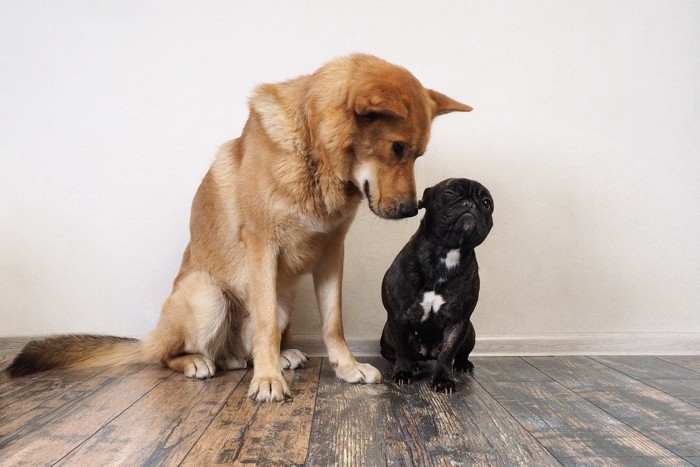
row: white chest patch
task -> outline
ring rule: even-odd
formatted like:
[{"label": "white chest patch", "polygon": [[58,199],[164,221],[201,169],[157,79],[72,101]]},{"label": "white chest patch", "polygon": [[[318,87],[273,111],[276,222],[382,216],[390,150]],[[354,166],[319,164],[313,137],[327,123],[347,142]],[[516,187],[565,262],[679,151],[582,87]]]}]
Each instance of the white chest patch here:
[{"label": "white chest patch", "polygon": [[448,269],[454,268],[459,265],[460,259],[460,249],[454,249],[449,251],[444,259],[441,259],[441,263],[442,261]]},{"label": "white chest patch", "polygon": [[422,303],[421,304],[424,310],[423,318],[421,318],[421,323],[429,318],[431,313],[437,313],[440,308],[445,302],[441,295],[437,294],[434,291],[424,292]]}]

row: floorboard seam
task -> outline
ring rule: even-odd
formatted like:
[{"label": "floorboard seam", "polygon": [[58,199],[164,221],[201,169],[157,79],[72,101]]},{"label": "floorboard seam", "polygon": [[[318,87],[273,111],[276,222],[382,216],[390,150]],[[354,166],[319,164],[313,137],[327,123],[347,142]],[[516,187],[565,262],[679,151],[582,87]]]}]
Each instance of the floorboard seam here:
[{"label": "floorboard seam", "polygon": [[[649,355],[653,358],[663,362],[683,369],[692,372],[696,374],[698,379],[700,379],[700,372],[692,368],[689,368],[675,362],[672,362],[659,357],[660,356],[653,355]],[[684,379],[692,379],[690,378],[681,378]]]},{"label": "floorboard seam", "polygon": [[[661,392],[668,396],[673,398],[679,402],[695,406],[697,405],[684,401],[684,400],[665,391],[657,388],[646,382],[626,373],[621,370],[611,366],[592,357],[586,356],[586,357],[595,362],[605,366],[610,369],[625,376],[634,380],[648,387]],[[687,370],[693,371],[679,365],[677,365],[654,356],[652,357]],[[690,378],[666,378],[669,379],[687,380]],[[700,374],[698,374],[698,379],[700,379]]]},{"label": "floorboard seam", "polygon": [[[99,372],[93,375],[86,379],[76,383],[76,384],[65,389],[56,396],[57,397],[66,393],[73,389],[77,386],[86,382],[98,376],[109,369],[107,367]],[[24,415],[24,412],[11,419],[4,422],[3,425],[10,423],[16,419]],[[5,407],[8,407],[18,402],[20,402],[32,396],[30,395],[26,397],[17,401],[13,402]],[[51,411],[59,410],[58,409],[71,402],[67,402],[62,405],[55,408]]]},{"label": "floorboard seam", "polygon": [[306,454],[304,464],[307,465],[309,461],[309,454],[311,451],[311,443],[312,435],[316,426],[317,421],[316,410],[319,394],[320,383],[323,365],[326,357],[321,357],[320,359],[316,384],[315,394],[313,402],[312,415],[312,419],[310,428],[306,444]]},{"label": "floorboard seam", "polygon": [[[481,383],[478,379],[474,378],[474,381],[505,411],[511,418],[511,419],[525,430],[532,439],[560,465],[563,467],[563,465],[556,457],[553,453],[546,448],[536,436],[521,423],[516,416],[515,416],[484,386]],[[518,358],[524,361],[521,356],[516,358]],[[547,376],[551,378],[548,374]]]},{"label": "floorboard seam", "polygon": [[[605,409],[575,390],[568,388],[558,381],[556,382],[568,391],[579,397],[629,428],[630,429],[646,439],[668,451],[673,457],[682,458],[681,456],[670,449],[670,448],[651,438],[639,430],[630,425]],[[651,388],[656,390],[656,389],[640,380],[607,365],[589,356],[584,356],[585,358],[603,365],[616,372],[622,374]],[[629,456],[632,457],[651,457],[649,456]],[[672,456],[664,456],[668,458]]]},{"label": "floorboard seam", "polygon": [[235,390],[237,389],[248,373],[253,370],[247,368],[246,372],[238,381],[227,395],[224,400],[222,404],[216,412],[211,418],[204,429],[190,447],[177,465],[180,466],[183,464],[191,452],[199,442],[219,414],[224,408]]},{"label": "floorboard seam", "polygon": [[[679,367],[696,373],[698,374],[698,378],[700,378],[700,372],[697,370],[693,368],[688,367],[683,364],[672,361],[667,360],[662,354],[662,356],[656,355],[649,355],[651,356],[662,361]],[[670,355],[666,357],[673,357],[673,355]]]},{"label": "floorboard seam", "polygon": [[[162,383],[173,376],[174,372],[171,372],[167,377],[162,379],[156,384],[134,401],[130,405],[106,422],[69,451],[65,455],[58,459],[50,465],[54,466],[58,464],[72,453],[77,450],[113,421],[120,416]],[[104,370],[106,371],[109,367]]]}]

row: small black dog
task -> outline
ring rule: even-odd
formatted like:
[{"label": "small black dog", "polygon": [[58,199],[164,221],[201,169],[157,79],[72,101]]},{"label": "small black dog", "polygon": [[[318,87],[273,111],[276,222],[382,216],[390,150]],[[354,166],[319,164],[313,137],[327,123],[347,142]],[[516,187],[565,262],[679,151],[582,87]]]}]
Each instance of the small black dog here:
[{"label": "small black dog", "polygon": [[381,337],[381,354],[394,363],[393,381],[399,384],[410,383],[413,369],[419,361],[438,359],[432,383],[433,391],[450,393],[454,391],[455,385],[452,369],[459,371],[471,371],[474,365],[467,359],[475,344],[475,332],[470,317],[477,303],[480,284],[474,248],[483,242],[492,228],[493,200],[488,190],[478,182],[465,179],[448,179],[424,191],[419,207],[426,207],[426,212],[417,231],[398,255],[384,276],[382,287],[382,301],[389,315]]}]

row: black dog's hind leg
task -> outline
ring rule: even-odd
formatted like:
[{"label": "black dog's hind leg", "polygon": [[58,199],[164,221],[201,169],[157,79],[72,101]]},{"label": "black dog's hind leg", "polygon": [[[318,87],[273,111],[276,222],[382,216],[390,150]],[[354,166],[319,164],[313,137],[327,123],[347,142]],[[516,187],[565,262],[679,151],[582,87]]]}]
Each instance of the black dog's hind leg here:
[{"label": "black dog's hind leg", "polygon": [[443,333],[443,348],[438,356],[436,368],[431,387],[436,392],[453,393],[456,385],[452,370],[453,362],[458,352],[462,346],[468,334],[469,328],[468,323],[459,323],[446,328]]},{"label": "black dog's hind leg", "polygon": [[470,321],[467,335],[455,358],[453,367],[455,371],[466,372],[472,372],[474,368],[473,363],[469,361],[468,357],[474,348],[475,344],[475,330],[472,323]]},{"label": "black dog's hind leg", "polygon": [[389,334],[389,323],[387,322],[384,327],[381,337],[380,342],[380,347],[381,355],[393,364],[396,358],[395,354],[395,350],[393,346],[390,341]]}]

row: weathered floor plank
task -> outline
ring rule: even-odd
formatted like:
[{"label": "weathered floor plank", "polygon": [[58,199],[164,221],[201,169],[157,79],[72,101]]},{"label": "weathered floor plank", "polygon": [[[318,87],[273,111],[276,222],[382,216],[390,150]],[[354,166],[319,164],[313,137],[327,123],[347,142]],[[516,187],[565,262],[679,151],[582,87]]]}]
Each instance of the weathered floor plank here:
[{"label": "weathered floor plank", "polygon": [[674,364],[696,372],[696,373],[700,373],[700,355],[685,355],[683,356],[661,356],[655,357],[660,359]]},{"label": "weathered floor plank", "polygon": [[483,385],[494,398],[500,403],[552,454],[560,461],[569,458],[581,460],[593,457],[642,457],[673,458],[675,455],[657,443],[640,434],[593,404],[556,382],[528,382],[522,383],[504,382],[487,382]]},{"label": "weathered floor plank", "polygon": [[54,397],[46,398],[34,408],[0,426],[0,449],[4,461],[11,465],[41,465],[54,463],[87,439],[158,384],[172,372],[153,365],[127,365],[109,368]]},{"label": "weathered floor plank", "polygon": [[449,395],[435,393],[430,387],[433,365],[427,365],[416,383],[400,388],[406,400],[413,418],[427,444],[431,458],[445,458],[450,464],[489,465],[559,465],[552,455],[505,410],[479,383],[484,374],[488,380],[498,379],[498,369],[508,368],[508,378],[540,380],[544,375],[520,361],[502,357],[490,359],[475,360],[475,376],[463,373],[456,373],[457,381],[456,393]]},{"label": "weathered floor plank", "polygon": [[[0,465],[212,465],[221,464],[296,465],[385,465],[420,466],[465,465],[572,465],[593,466],[700,465],[700,356],[573,357],[475,357],[475,373],[458,375],[457,392],[451,395],[436,394],[429,388],[433,363],[424,366],[414,383],[399,387],[391,382],[391,366],[381,357],[360,359],[379,367],[386,381],[379,385],[351,385],[338,380],[327,359],[313,358],[305,369],[285,372],[295,399],[281,404],[255,404],[245,396],[252,371],[221,372],[208,381],[192,381],[156,365],[53,371],[16,379],[0,378]],[[12,356],[0,356],[0,368],[8,364]]]},{"label": "weathered floor plank", "polygon": [[646,467],[669,466],[692,466],[693,464],[683,459],[676,457],[600,457],[596,456],[583,459],[577,458],[566,458],[560,459],[562,463],[565,467]]},{"label": "weathered floor plank", "polygon": [[[372,387],[352,387],[336,380],[331,368],[324,368],[317,406],[317,422],[312,433],[309,465],[560,465],[554,458],[469,375],[459,375],[457,393],[450,395],[434,393],[430,387],[431,364],[427,364],[416,377],[417,381],[408,385],[398,386],[390,382],[371,399],[365,393],[378,391]],[[514,370],[515,362],[503,358],[489,365],[484,361],[477,362],[485,375],[492,375],[497,367],[506,366]],[[386,381],[391,381],[391,366],[382,359],[372,359],[372,364],[381,369]],[[534,370],[533,377],[542,379],[542,374]],[[522,367],[519,377],[531,370]]]},{"label": "weathered floor plank", "polygon": [[128,407],[61,460],[57,465],[88,465],[92,463],[103,465],[171,465],[179,463],[188,453],[244,375],[245,370],[219,372],[214,378],[206,380],[194,380],[186,378],[181,373],[174,373]]},{"label": "weathered floor plank", "polygon": [[653,356],[595,356],[591,358],[633,378],[643,381],[650,379],[699,379],[700,373]]},{"label": "weathered floor plank", "polygon": [[691,379],[657,379],[655,380],[646,380],[645,383],[678,399],[700,408],[700,379],[695,380]]},{"label": "weathered floor plank", "polygon": [[582,356],[563,356],[561,357],[523,357],[523,359],[553,380],[574,391],[587,390],[605,390],[625,387],[630,388],[644,388],[645,384],[588,357]]},{"label": "weathered floor plank", "polygon": [[[407,414],[407,409],[395,387],[386,384],[370,385],[350,385],[338,380],[328,360],[324,358],[319,385],[313,427],[311,433],[307,464],[323,466],[328,465],[407,465],[445,465],[439,460],[431,460],[423,445],[412,441],[421,435]],[[377,357],[360,359],[380,369],[386,380],[388,367],[384,359]]]},{"label": "weathered floor plank", "polygon": [[107,369],[103,368],[91,368],[76,370],[55,370],[37,374],[25,376],[10,380],[0,385],[0,407],[2,411],[0,415],[0,425],[7,423],[13,418],[32,409],[37,406],[44,404],[47,399],[57,398],[64,393],[83,382],[98,375]]},{"label": "weathered floor plank", "polygon": [[304,368],[285,372],[285,376],[290,385],[293,399],[280,404],[259,404],[249,399],[246,394],[253,371],[250,371],[228,399],[182,464],[195,466],[240,463],[248,463],[260,465],[300,465],[304,463],[307,453],[321,365],[321,358],[311,358]]},{"label": "weathered floor plank", "polygon": [[553,379],[535,367],[527,363],[521,357],[475,357],[470,359],[475,364],[474,375],[479,382],[519,382],[536,381],[551,382]]},{"label": "weathered floor plank", "polygon": [[[552,358],[538,357],[526,359],[544,372],[588,401],[624,423],[642,435],[652,440],[680,457],[700,456],[700,408],[685,401],[676,395],[656,387],[672,388],[687,399],[700,398],[700,375],[686,369],[652,357],[597,357],[593,360],[577,357]],[[675,375],[676,379],[650,379],[654,377],[671,378]],[[644,383],[632,377],[643,379]],[[690,379],[693,375],[698,379]]]}]

